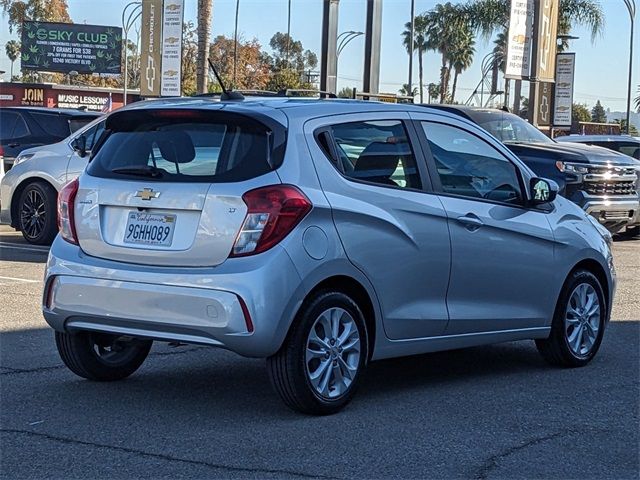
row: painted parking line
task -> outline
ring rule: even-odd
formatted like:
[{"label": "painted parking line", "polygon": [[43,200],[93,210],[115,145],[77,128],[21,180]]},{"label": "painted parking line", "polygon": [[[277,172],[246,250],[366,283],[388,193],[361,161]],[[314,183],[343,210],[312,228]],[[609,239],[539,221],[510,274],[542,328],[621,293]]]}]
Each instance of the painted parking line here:
[{"label": "painted parking line", "polygon": [[0,280],[5,280],[18,281],[28,283],[40,283],[43,281],[41,280],[36,280],[28,279],[13,277],[4,276],[0,276]]},{"label": "painted parking line", "polygon": [[6,242],[0,242],[0,249],[6,248],[11,249],[27,251],[42,253],[48,253],[50,247],[34,246],[27,246],[23,244],[18,244]]}]

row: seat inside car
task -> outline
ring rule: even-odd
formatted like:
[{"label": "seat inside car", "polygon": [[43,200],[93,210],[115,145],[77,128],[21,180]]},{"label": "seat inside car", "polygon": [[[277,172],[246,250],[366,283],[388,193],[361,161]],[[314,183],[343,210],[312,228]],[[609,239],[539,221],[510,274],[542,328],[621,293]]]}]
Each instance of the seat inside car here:
[{"label": "seat inside car", "polygon": [[393,186],[399,186],[391,178],[398,166],[402,153],[398,144],[383,142],[372,142],[362,151],[354,166],[353,177],[376,183]]}]

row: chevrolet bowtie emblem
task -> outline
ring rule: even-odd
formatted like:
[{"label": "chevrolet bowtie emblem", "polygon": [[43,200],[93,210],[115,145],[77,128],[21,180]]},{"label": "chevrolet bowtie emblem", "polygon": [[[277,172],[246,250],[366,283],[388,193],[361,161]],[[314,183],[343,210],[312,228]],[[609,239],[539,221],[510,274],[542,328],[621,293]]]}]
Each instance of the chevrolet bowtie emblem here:
[{"label": "chevrolet bowtie emblem", "polygon": [[160,193],[161,192],[156,192],[152,189],[148,188],[144,188],[143,190],[137,191],[135,197],[141,198],[143,200],[149,201],[153,198],[155,198],[159,197]]}]

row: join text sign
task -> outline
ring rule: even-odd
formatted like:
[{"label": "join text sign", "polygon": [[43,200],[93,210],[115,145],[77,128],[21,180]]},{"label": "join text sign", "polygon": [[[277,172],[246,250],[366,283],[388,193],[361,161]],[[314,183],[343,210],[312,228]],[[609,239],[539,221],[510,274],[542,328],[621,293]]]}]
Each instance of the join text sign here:
[{"label": "join text sign", "polygon": [[117,27],[77,24],[33,22],[24,22],[22,31],[21,64],[22,69],[68,73],[75,70],[79,73],[121,74],[122,29]]}]

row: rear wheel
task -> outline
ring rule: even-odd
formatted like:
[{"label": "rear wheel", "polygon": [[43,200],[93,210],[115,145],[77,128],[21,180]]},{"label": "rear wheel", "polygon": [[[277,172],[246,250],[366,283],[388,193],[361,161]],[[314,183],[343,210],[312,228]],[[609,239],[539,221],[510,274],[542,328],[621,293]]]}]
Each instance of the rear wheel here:
[{"label": "rear wheel", "polygon": [[547,362],[554,365],[569,367],[578,367],[586,365],[596,354],[600,346],[604,332],[607,307],[599,280],[591,272],[584,270],[577,270],[571,274],[565,283],[558,302],[552,325],[550,336],[543,340],[535,340],[538,349]]},{"label": "rear wheel", "polygon": [[286,405],[299,412],[318,415],[324,415],[338,412],[351,400],[362,377],[367,361],[368,342],[366,326],[362,312],[356,303],[348,296],[339,292],[321,292],[304,305],[284,344],[278,352],[267,360],[268,371],[272,384]]},{"label": "rear wheel", "polygon": [[26,241],[33,244],[42,245],[50,245],[57,234],[57,225],[56,210],[57,192],[51,185],[41,182],[34,182],[27,185],[23,190],[19,198],[18,213],[18,225],[21,232]]},{"label": "rear wheel", "polygon": [[152,341],[88,331],[74,333],[55,332],[56,345],[61,358],[68,368],[77,375],[91,380],[102,381],[111,381],[118,380],[128,377],[140,367],[146,358],[152,345]]}]

